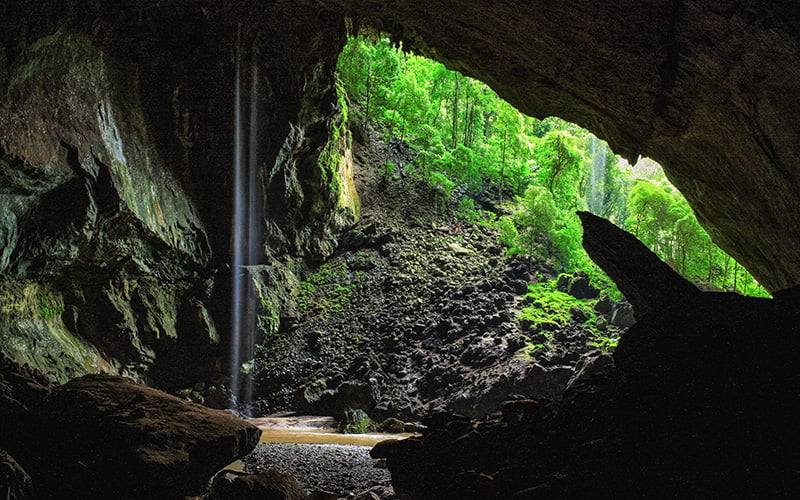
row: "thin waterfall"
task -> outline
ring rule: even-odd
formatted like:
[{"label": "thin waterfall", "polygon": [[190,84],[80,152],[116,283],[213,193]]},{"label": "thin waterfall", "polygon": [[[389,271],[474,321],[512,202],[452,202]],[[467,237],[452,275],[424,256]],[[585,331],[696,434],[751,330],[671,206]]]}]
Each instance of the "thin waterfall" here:
[{"label": "thin waterfall", "polygon": [[231,306],[231,358],[230,362],[231,376],[230,386],[231,392],[231,408],[237,408],[241,391],[240,380],[242,357],[241,353],[242,339],[242,314],[244,302],[242,282],[243,282],[242,267],[244,259],[243,248],[245,221],[244,223],[243,168],[243,152],[241,102],[241,57],[238,39],[235,68],[234,99],[234,143],[232,233],[232,276],[231,291],[232,295]]},{"label": "thin waterfall", "polygon": [[597,215],[601,215],[604,204],[604,195],[605,173],[607,154],[607,149],[602,141],[593,136],[590,138],[590,152],[592,160],[592,165],[590,173],[590,179],[589,192],[587,198],[587,204],[590,212]]},{"label": "thin waterfall", "polygon": [[[230,379],[231,398],[230,406],[240,413],[248,414],[252,405],[253,383],[251,371],[255,350],[255,338],[257,310],[254,286],[248,269],[261,261],[262,244],[261,224],[262,196],[258,160],[258,74],[256,64],[251,65],[251,83],[248,96],[243,96],[241,53],[237,42],[234,90],[234,142],[232,240],[231,342]],[[245,115],[243,109],[245,99],[249,96],[249,114]]]},{"label": "thin waterfall", "polygon": [[[262,230],[260,222],[261,206],[261,186],[258,165],[258,77],[257,66],[253,63],[251,70],[250,102],[248,148],[247,175],[247,203],[246,207],[247,217],[247,259],[244,265],[253,266],[259,264],[262,251]],[[244,363],[254,359],[255,353],[257,314],[257,304],[254,286],[252,279],[247,279],[246,283],[248,302],[246,310],[247,328],[244,335],[242,349]],[[252,404],[253,386],[253,376],[249,370],[243,384],[241,399],[243,405],[248,407]]]}]

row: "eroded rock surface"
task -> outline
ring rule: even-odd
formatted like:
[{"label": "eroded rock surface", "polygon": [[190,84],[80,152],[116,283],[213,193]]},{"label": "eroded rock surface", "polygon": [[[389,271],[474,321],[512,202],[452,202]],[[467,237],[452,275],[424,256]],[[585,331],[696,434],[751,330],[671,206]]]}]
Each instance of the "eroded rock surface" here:
[{"label": "eroded rock surface", "polygon": [[[17,360],[37,365],[56,381],[95,371],[125,373],[178,390],[196,382],[191,370],[170,370],[192,358],[221,356],[217,333],[228,331],[223,263],[230,255],[232,120],[237,61],[242,82],[256,82],[244,95],[256,116],[265,251],[256,264],[274,263],[296,273],[308,258],[324,258],[334,250],[339,229],[354,221],[358,204],[348,177],[350,158],[335,96],[334,67],[350,16],[353,27],[372,26],[388,31],[412,47],[483,80],[524,111],[537,116],[556,114],[585,126],[630,158],[642,153],[660,161],[717,242],[741,262],[773,292],[800,283],[800,267],[795,257],[800,231],[798,108],[798,6],[790,1],[712,5],[700,1],[615,2],[456,2],[315,0],[270,3],[241,1],[220,6],[141,1],[122,5],[43,1],[32,5],[12,4],[5,7],[0,54],[0,184],[1,298],[15,307],[3,307],[0,326],[7,333],[0,348]],[[33,357],[18,345],[37,345]],[[324,156],[330,138],[337,154]]]},{"label": "eroded rock surface", "polygon": [[[448,213],[441,213],[434,193],[410,172],[412,155],[403,142],[382,139],[377,132],[365,130],[360,134],[365,143],[354,141],[357,180],[362,196],[362,220],[343,235],[338,251],[322,265],[308,272],[292,298],[274,309],[263,307],[257,314],[270,342],[258,350],[253,370],[256,382],[256,414],[288,410],[344,417],[347,409],[362,409],[376,422],[392,417],[412,420],[429,413],[447,410],[478,418],[494,410],[513,393],[519,397],[559,399],[584,357],[597,349],[597,339],[580,318],[563,325],[548,324],[552,331],[544,332],[532,321],[519,325],[517,315],[526,304],[529,282],[556,278],[557,273],[550,264],[505,256],[493,230]],[[259,294],[271,303],[272,292],[292,280],[281,278],[274,268],[261,267],[249,270],[259,284]],[[590,292],[586,276],[565,276],[576,283],[574,292],[582,296]],[[399,167],[386,175],[374,167],[389,162]],[[530,351],[531,343],[541,347]]]},{"label": "eroded rock surface", "polygon": [[[337,51],[345,39],[341,17],[324,14],[307,4],[199,6],[157,4],[93,5],[44,1],[33,5],[12,4],[3,9],[0,51],[0,315],[0,350],[15,360],[35,366],[53,380],[61,382],[89,372],[121,373],[172,390],[184,389],[200,381],[216,384],[215,361],[225,355],[219,336],[228,330],[228,288],[231,230],[234,83],[239,69],[245,115],[258,118],[245,126],[255,132],[258,191],[269,199],[257,206],[260,233],[267,234],[261,254],[254,257],[259,264],[271,256],[292,255],[275,264],[294,272],[306,258],[321,258],[332,252],[339,229],[357,217],[358,201],[348,177],[347,134],[327,145],[342,120],[332,77]],[[200,367],[192,359],[209,360]]]},{"label": "eroded rock surface", "polygon": [[0,495],[7,500],[21,500],[29,497],[32,491],[32,486],[30,477],[20,465],[9,455],[0,448]]},{"label": "eroded rock surface", "polygon": [[[646,311],[622,337],[614,354],[614,363],[603,362],[574,382],[559,403],[515,401],[505,405],[501,416],[479,422],[445,415],[424,422],[430,426],[421,437],[377,445],[372,456],[387,458],[397,494],[411,499],[441,498],[445,499],[566,498],[637,498],[756,497],[791,498],[800,494],[800,473],[794,465],[800,457],[795,423],[800,414],[791,404],[800,390],[796,357],[799,351],[797,291],[788,291],[772,300],[744,297],[731,293],[698,293],[672,299]],[[605,254],[596,246],[593,255],[601,265],[639,255],[629,269],[653,269],[655,256],[641,253],[630,236],[584,216],[588,247],[597,236],[608,242],[616,235],[617,242],[604,248],[623,251]],[[627,282],[651,285],[642,275]]]},{"label": "eroded rock surface", "polygon": [[0,449],[7,450],[29,477],[9,468],[9,491],[30,491],[35,498],[180,498],[201,493],[215,472],[251,451],[258,442],[261,431],[229,413],[189,403],[154,389],[141,386],[125,378],[103,375],[89,375],[53,389],[42,374],[0,356],[0,417],[4,422],[0,442]]}]

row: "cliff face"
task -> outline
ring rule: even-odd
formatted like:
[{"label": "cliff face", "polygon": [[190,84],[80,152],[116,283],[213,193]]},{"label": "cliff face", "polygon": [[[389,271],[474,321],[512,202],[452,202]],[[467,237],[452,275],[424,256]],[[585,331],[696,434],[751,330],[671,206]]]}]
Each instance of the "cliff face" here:
[{"label": "cliff face", "polygon": [[[259,231],[268,235],[260,259],[322,258],[333,250],[337,229],[354,221],[358,201],[347,197],[345,137],[326,147],[328,162],[316,162],[340,119],[332,73],[343,35],[340,19],[330,20],[312,8],[291,5],[250,8],[240,4],[223,8],[161,6],[144,1],[137,8],[91,5],[81,2],[41,2],[35,7],[4,7],[0,51],[0,278],[0,349],[13,359],[32,364],[60,382],[85,372],[112,371],[174,388],[202,377],[224,353],[218,333],[227,331],[227,306],[231,235],[234,91],[238,59],[243,89],[258,88],[257,97],[247,94],[246,107],[256,112],[258,162],[258,190],[266,195]],[[189,361],[200,355],[209,357],[201,367]]]},{"label": "cliff face", "polygon": [[[336,132],[341,107],[336,101],[333,68],[344,39],[345,19],[386,30],[413,47],[485,81],[522,110],[539,117],[556,113],[591,130],[629,158],[641,153],[659,160],[716,240],[772,291],[800,284],[800,266],[794,257],[800,238],[800,176],[795,165],[800,157],[800,59],[797,6],[790,1],[724,4],[693,1],[537,2],[319,0],[259,2],[126,2],[124,7],[109,3],[68,0],[6,5],[0,11],[0,210],[0,349],[16,360],[33,363],[58,380],[101,368],[179,385],[200,375],[188,360],[222,354],[217,341],[228,332],[227,280],[230,257],[234,82],[238,59],[244,82],[255,77],[259,162],[264,244],[258,264],[270,264],[277,275],[302,267],[303,259],[319,259],[334,250],[337,231],[354,220],[357,202],[348,187],[346,141]],[[335,137],[335,155],[325,144]]]}]

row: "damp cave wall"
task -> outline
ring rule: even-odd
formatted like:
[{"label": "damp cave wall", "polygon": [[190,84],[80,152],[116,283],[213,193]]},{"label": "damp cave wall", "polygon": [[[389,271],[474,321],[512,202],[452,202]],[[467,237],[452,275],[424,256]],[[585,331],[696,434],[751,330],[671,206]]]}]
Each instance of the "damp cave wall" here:
[{"label": "damp cave wall", "polygon": [[798,6],[793,2],[612,1],[601,2],[405,0],[390,3],[367,0],[128,2],[123,6],[101,1],[9,2],[0,7],[0,202],[2,206],[0,270],[0,350],[18,360],[31,362],[59,381],[88,371],[107,370],[177,386],[201,378],[195,359],[208,360],[199,371],[220,369],[227,340],[227,281],[229,277],[233,91],[237,44],[246,70],[257,60],[260,164],[264,197],[264,268],[272,277],[271,301],[279,304],[305,259],[321,258],[334,249],[336,232],[354,219],[341,207],[327,174],[316,162],[338,116],[332,71],[345,34],[345,21],[385,31],[409,47],[483,80],[526,113],[540,117],[555,114],[586,127],[630,159],[644,154],[661,162],[673,183],[683,192],[716,242],[738,259],[771,291],[799,284],[800,269],[795,258],[800,232],[797,161],[800,156],[800,43]]},{"label": "damp cave wall", "polygon": [[[243,116],[249,116],[251,80],[256,77],[259,187],[265,201],[259,226],[266,238],[258,272],[270,301],[282,304],[306,261],[318,260],[333,252],[336,232],[356,219],[357,207],[339,195],[349,179],[337,179],[336,165],[318,165],[317,160],[341,117],[332,74],[344,36],[341,19],[307,5],[230,2],[221,7],[213,2],[133,2],[120,6],[110,2],[17,2],[0,8],[0,195],[0,225],[0,350],[9,358],[38,367],[56,382],[96,370],[120,373],[173,391],[227,373],[230,285],[234,90],[238,57],[241,67]],[[347,143],[332,145],[342,151]]]}]

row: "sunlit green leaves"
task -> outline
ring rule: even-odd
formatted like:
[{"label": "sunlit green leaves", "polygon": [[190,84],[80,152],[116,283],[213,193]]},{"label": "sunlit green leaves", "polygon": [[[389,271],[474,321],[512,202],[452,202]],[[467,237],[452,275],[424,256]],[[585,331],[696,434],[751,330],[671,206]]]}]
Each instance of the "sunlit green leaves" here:
[{"label": "sunlit green leaves", "polygon": [[645,179],[634,179],[630,171],[620,167],[619,160],[605,144],[580,127],[555,116],[540,120],[522,115],[487,86],[431,60],[404,52],[386,39],[374,41],[361,37],[351,38],[339,58],[338,73],[356,116],[389,138],[405,141],[416,153],[410,171],[430,187],[439,210],[459,206],[460,212],[474,218],[476,205],[465,200],[473,198],[493,199],[508,214],[479,218],[493,221],[510,253],[549,260],[564,270],[583,269],[603,281],[604,277],[581,248],[581,226],[574,211],[588,209],[587,198],[592,192],[592,211],[629,230],[691,281],[763,294],[751,276],[712,242],[682,197],[659,170]]}]

